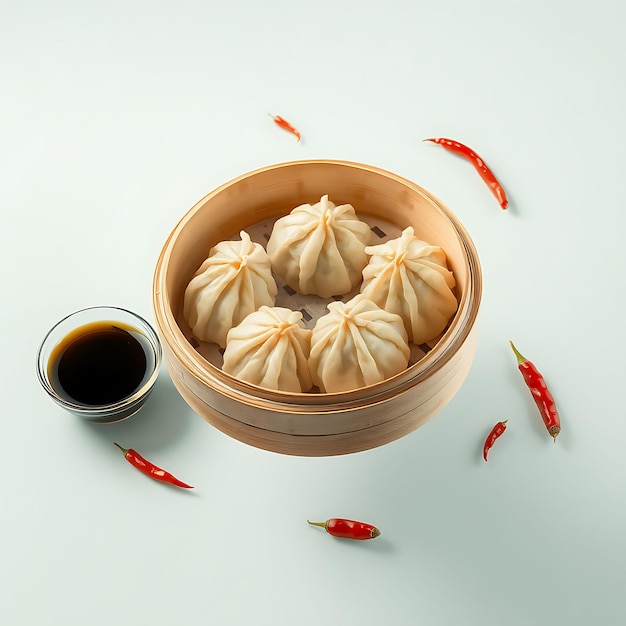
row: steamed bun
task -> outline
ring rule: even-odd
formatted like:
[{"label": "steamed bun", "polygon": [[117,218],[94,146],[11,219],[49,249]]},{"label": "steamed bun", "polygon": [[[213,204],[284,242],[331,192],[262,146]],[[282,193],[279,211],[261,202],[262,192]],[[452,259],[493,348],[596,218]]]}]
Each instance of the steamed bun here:
[{"label": "steamed bun", "polygon": [[223,241],[211,249],[209,257],[204,261],[187,286],[184,297],[184,315],[194,335],[200,340],[217,343],[223,348],[226,344],[226,337],[229,330],[262,305],[274,306],[277,287],[271,271],[271,262],[264,248],[259,244],[252,242],[247,232],[240,231],[241,241]]},{"label": "steamed bun", "polygon": [[326,298],[347,293],[356,287],[361,279],[361,273],[367,262],[365,250],[370,234],[370,227],[357,217],[351,204],[334,205],[325,194],[315,205],[304,204],[293,209],[290,213],[275,222],[267,247],[273,269],[292,289],[301,294],[311,294]]},{"label": "steamed bun", "polygon": [[401,236],[382,244],[365,248],[366,252],[371,255],[368,265],[364,268],[361,293],[384,309],[402,316],[409,340],[417,344],[423,343],[436,337],[442,332],[457,309],[458,304],[454,292],[455,280],[453,274],[447,267],[445,253],[441,247],[429,245],[415,237],[413,227],[408,227],[402,232]]},{"label": "steamed bun", "polygon": [[301,312],[279,307],[262,306],[259,310],[246,316],[242,322],[229,331],[224,355],[223,370],[239,379],[252,384],[275,390],[290,392],[307,392],[312,386],[308,363],[311,331],[301,324],[302,316]]},{"label": "steamed bun", "polygon": [[403,322],[398,315],[383,310],[373,302],[360,294],[346,303],[339,301],[331,302],[327,307],[329,312],[318,319],[312,333],[309,364],[314,384],[323,392],[340,392],[353,390],[380,382],[401,372],[408,366],[410,351]]}]

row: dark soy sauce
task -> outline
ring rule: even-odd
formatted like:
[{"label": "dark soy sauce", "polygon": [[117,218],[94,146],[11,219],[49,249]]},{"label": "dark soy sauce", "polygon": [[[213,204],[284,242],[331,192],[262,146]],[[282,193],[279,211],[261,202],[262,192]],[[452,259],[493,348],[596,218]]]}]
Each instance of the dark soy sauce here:
[{"label": "dark soy sauce", "polygon": [[103,405],[115,403],[132,395],[140,386],[145,376],[148,362],[147,353],[149,346],[139,331],[120,323],[104,321],[87,324],[76,329],[67,335],[52,352],[49,362],[49,376],[55,391],[66,400],[85,405]]}]

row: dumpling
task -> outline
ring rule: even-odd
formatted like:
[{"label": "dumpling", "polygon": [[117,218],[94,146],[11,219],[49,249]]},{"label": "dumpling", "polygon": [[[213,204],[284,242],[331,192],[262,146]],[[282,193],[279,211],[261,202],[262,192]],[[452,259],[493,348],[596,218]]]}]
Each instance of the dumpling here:
[{"label": "dumpling", "polygon": [[417,238],[412,227],[408,227],[402,233],[400,237],[379,245],[366,248],[366,252],[372,256],[364,270],[361,293],[386,310],[402,316],[409,339],[415,343],[420,344],[435,338],[442,332],[457,309],[457,300],[453,291],[455,280],[453,273],[447,268],[445,251],[438,246],[432,246]]},{"label": "dumpling", "polygon": [[360,294],[345,303],[338,300],[327,305],[329,313],[318,319],[312,333],[309,364],[314,384],[323,392],[336,392],[349,391],[380,382],[403,371],[408,365],[410,351],[403,322],[398,315],[383,310],[373,302]]},{"label": "dumpling", "polygon": [[305,392],[311,389],[312,383],[308,365],[311,331],[301,324],[302,316],[301,312],[279,307],[262,306],[259,310],[250,314],[238,325],[229,331],[224,355],[223,370],[241,380],[261,387],[288,392]]},{"label": "dumpling", "polygon": [[215,342],[223,348],[226,344],[226,336],[229,330],[262,305],[274,306],[277,287],[271,271],[271,262],[264,248],[259,244],[252,242],[247,232],[240,231],[241,241],[223,241],[211,249],[209,257],[203,262],[186,288],[184,299],[184,316],[195,336],[202,341]]},{"label": "dumpling", "polygon": [[361,273],[367,262],[365,250],[370,234],[370,227],[358,218],[351,204],[336,205],[325,195],[314,205],[304,204],[293,209],[290,213],[275,222],[267,247],[273,269],[292,289],[301,294],[312,294],[326,298],[347,293],[356,287],[361,279]]}]

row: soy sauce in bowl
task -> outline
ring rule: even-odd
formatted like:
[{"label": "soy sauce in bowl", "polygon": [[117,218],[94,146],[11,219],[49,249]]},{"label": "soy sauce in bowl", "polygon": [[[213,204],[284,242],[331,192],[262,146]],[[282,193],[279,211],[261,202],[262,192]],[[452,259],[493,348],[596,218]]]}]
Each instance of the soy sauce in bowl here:
[{"label": "soy sauce in bowl", "polygon": [[52,329],[41,346],[38,359],[39,377],[42,384],[53,400],[71,412],[92,421],[105,422],[119,421],[135,413],[143,405],[156,379],[161,358],[161,350],[158,338],[148,323],[138,316],[126,310],[109,307],[97,307],[76,312],[63,320]]},{"label": "soy sauce in bowl", "polygon": [[118,402],[126,398],[138,389],[146,373],[147,360],[145,347],[137,337],[137,330],[110,322],[96,322],[79,327],[73,331],[53,350],[49,363],[49,378],[57,392],[68,400],[88,405],[103,405]]}]

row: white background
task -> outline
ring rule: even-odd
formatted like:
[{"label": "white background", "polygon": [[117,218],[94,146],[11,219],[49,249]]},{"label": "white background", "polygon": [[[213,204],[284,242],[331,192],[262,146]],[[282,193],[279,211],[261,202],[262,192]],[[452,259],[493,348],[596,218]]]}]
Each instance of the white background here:
[{"label": "white background", "polygon": [[[623,288],[625,214],[623,195],[626,131],[624,2],[399,0],[298,2],[118,0],[104,2],[2,1],[0,5],[0,266],[2,291],[0,453],[0,620],[4,626],[41,625],[349,624],[448,625],[617,625],[626,623],[626,497]],[[251,448],[216,431],[186,406],[163,370],[153,395],[141,413],[121,425],[97,426],[79,421],[50,402],[35,378],[35,355],[40,340],[57,320],[76,309],[105,303],[129,308],[151,319],[151,274],[164,241],[180,217],[207,192],[240,174],[271,163],[308,158],[336,158],[364,162],[396,172],[431,190],[463,221],[478,249],[485,275],[478,350],[469,378],[453,401],[427,425],[399,441],[364,453],[332,458],[287,457]],[[508,339],[539,366],[552,388],[561,412],[563,430],[555,445],[546,432],[516,367]],[[512,202],[504,213],[470,164],[421,139],[431,136],[453,137],[474,147],[501,178]],[[132,447],[197,487],[184,493],[149,480],[126,463],[112,441]],[[371,542],[338,541],[305,521],[337,516],[372,522],[383,532]],[[494,422],[508,417],[509,428],[484,464],[481,445]],[[283,115],[302,131],[302,144],[274,126],[267,112]]]}]

